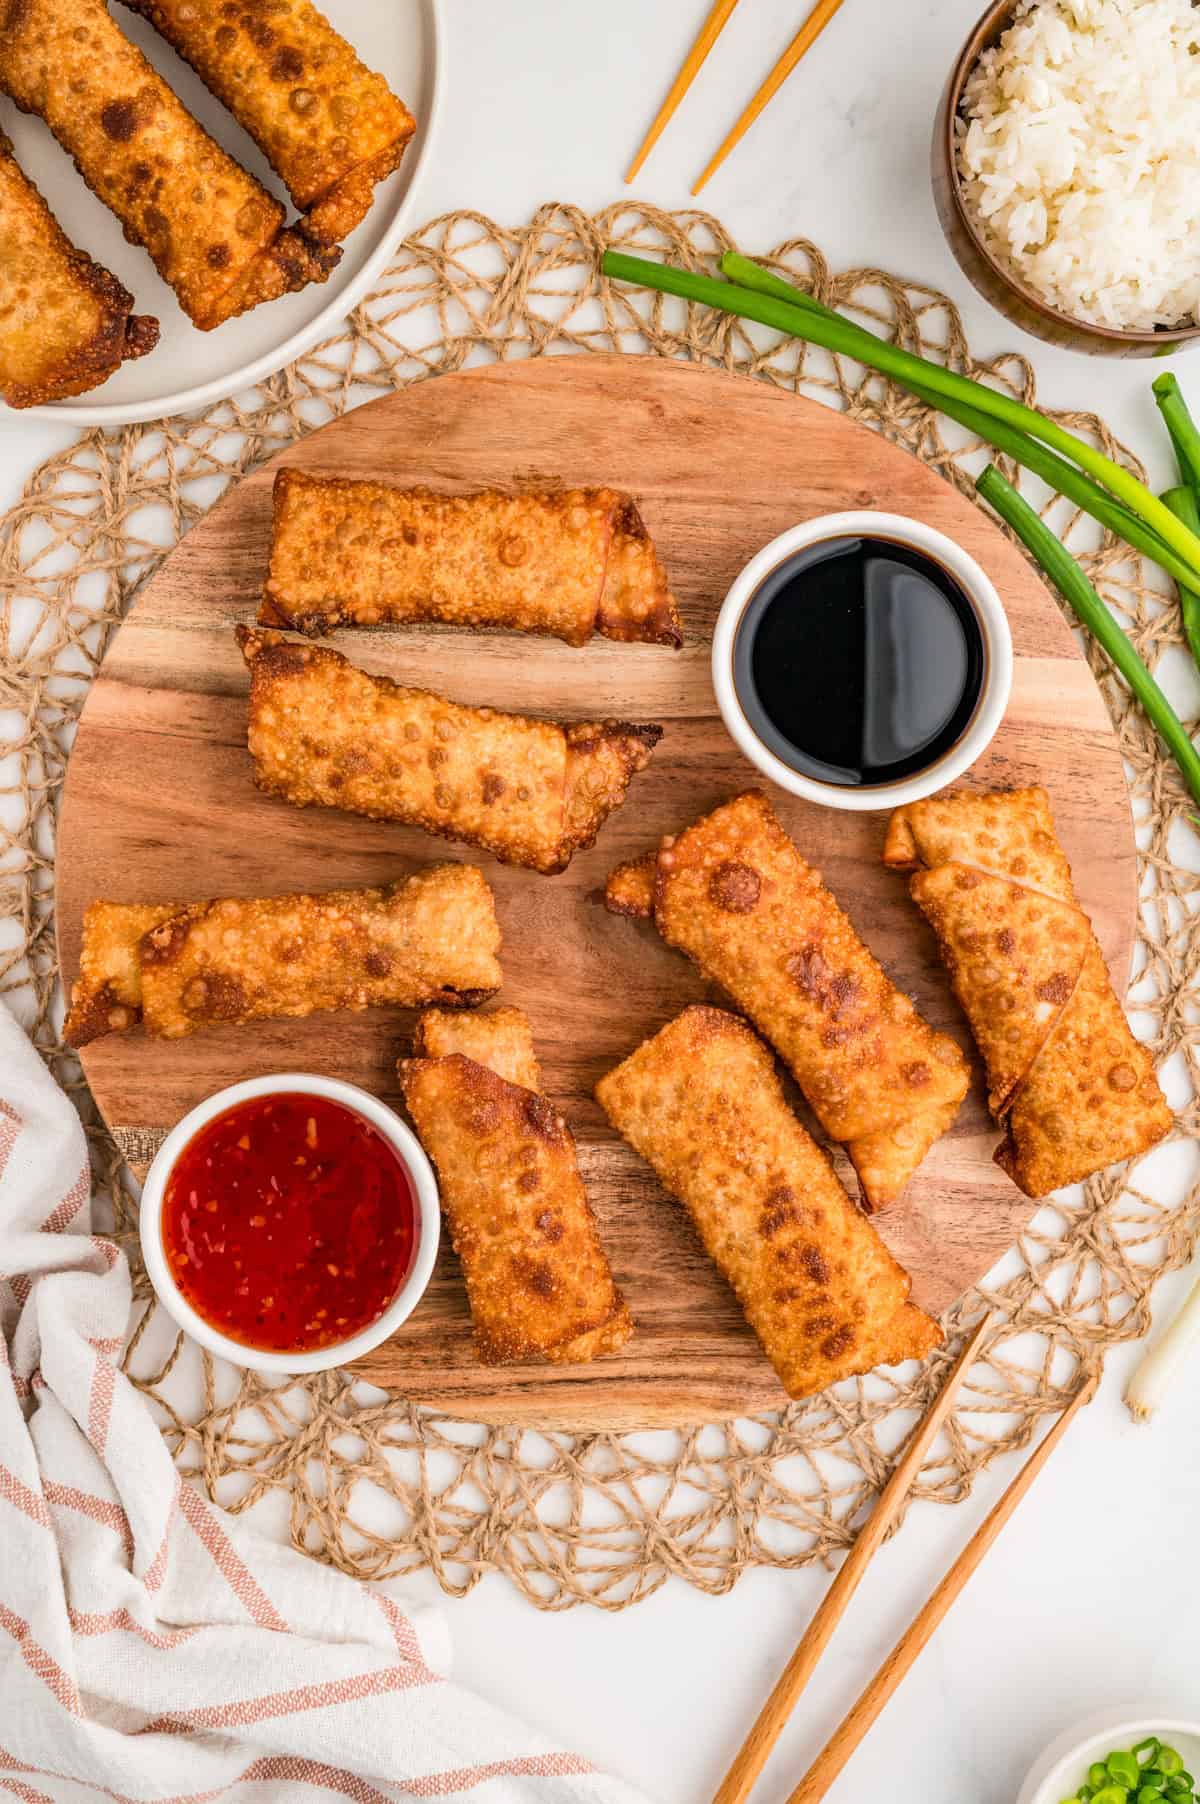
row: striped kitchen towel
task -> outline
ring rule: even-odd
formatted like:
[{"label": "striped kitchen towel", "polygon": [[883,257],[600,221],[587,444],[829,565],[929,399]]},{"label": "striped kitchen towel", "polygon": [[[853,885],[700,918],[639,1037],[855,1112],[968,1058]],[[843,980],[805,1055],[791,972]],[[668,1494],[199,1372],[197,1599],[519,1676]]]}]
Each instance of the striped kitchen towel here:
[{"label": "striped kitchen towel", "polygon": [[0,1792],[37,1804],[106,1800],[144,1804],[265,1804],[266,1800],[347,1799],[366,1804],[405,1799],[471,1799],[474,1804],[638,1804],[637,1794],[446,1679],[447,1638],[441,1610],[403,1605],[385,1586],[357,1582],[232,1522],[177,1472],[144,1401],[118,1367],[132,1301],[128,1268],[116,1246],[90,1232],[90,1181],[84,1137],[77,1115],[10,1014],[0,1003]]}]

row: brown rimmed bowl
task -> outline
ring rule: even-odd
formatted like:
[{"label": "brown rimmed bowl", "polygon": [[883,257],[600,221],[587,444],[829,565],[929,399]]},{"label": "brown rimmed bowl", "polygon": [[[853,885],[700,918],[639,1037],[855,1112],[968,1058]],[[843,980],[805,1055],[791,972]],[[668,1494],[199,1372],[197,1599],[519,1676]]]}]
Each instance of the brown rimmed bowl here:
[{"label": "brown rimmed bowl", "polygon": [[1053,307],[990,253],[968,213],[959,176],[955,145],[955,126],[965,84],[981,54],[995,44],[1013,20],[1020,0],[994,0],[975,26],[958,57],[941,96],[934,127],[932,147],[932,179],[935,204],[947,241],[965,275],[980,293],[1018,327],[1050,343],[1094,355],[1121,357],[1162,357],[1186,347],[1200,338],[1200,324],[1152,330],[1120,330],[1081,321]]}]

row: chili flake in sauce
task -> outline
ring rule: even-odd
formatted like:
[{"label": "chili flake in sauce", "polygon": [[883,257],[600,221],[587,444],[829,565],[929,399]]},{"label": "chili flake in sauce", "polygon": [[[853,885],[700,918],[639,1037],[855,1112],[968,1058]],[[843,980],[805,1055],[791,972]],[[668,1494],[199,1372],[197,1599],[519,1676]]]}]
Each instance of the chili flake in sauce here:
[{"label": "chili flake in sauce", "polygon": [[184,1148],[167,1181],[162,1210],[162,1241],[167,1264],[178,1289],[193,1309],[221,1333],[242,1344],[267,1352],[308,1352],[347,1339],[375,1322],[395,1297],[411,1267],[416,1235],[417,1207],[408,1171],[388,1141],[363,1117],[338,1101],[301,1093],[272,1094],[237,1104],[204,1125]]}]

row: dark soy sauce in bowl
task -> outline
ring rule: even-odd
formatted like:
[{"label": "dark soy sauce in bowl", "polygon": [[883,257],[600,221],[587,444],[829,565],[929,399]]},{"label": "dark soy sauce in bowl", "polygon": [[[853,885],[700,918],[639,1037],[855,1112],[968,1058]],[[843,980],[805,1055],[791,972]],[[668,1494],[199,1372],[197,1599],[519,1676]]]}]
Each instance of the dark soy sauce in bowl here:
[{"label": "dark soy sauce in bowl", "polygon": [[734,683],[751,729],[781,761],[806,778],[841,787],[886,786],[928,768],[954,746],[969,725],[982,693],[986,656],[983,631],[974,608],[960,585],[937,561],[905,545],[881,538],[845,536],[818,542],[785,559],[765,580],[744,610],[734,645]]}]

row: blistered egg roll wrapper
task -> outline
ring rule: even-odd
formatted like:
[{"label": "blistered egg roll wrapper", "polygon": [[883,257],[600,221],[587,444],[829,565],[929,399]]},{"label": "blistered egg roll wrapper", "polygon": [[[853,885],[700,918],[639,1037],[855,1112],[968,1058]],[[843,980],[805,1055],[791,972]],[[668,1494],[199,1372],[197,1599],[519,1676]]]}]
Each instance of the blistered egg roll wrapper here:
[{"label": "blistered egg roll wrapper", "polygon": [[304,216],[304,232],[324,244],[339,243],[359,224],[371,206],[374,187],[396,168],[415,129],[415,120],[381,75],[366,67],[352,47],[309,0],[271,0],[271,4],[198,4],[196,0],[126,0],[126,4],[149,20],[229,110],[263,152]]},{"label": "blistered egg roll wrapper", "polygon": [[424,1059],[437,1059],[459,1054],[485,1066],[507,1081],[540,1094],[541,1077],[528,1018],[519,1008],[507,1006],[483,1011],[454,1011],[436,1008],[425,1009],[418,1018],[413,1039],[413,1057]]},{"label": "blistered egg roll wrapper", "polygon": [[506,1364],[543,1359],[559,1363],[581,1363],[622,1346],[633,1331],[631,1318],[613,1278],[578,1168],[574,1142],[566,1123],[539,1091],[503,1075],[533,1062],[532,1039],[520,1011],[501,1010],[474,1018],[460,1039],[470,1052],[453,1051],[456,1023],[446,1016],[417,1024],[416,1049],[438,1046],[443,1050],[401,1061],[398,1067],[405,1103],[438,1175],[442,1207],[465,1278],[477,1353],[483,1364]]},{"label": "blistered egg roll wrapper", "polygon": [[691,1006],[600,1081],[595,1093],[617,1132],[652,1166],[664,1187],[686,1207],[713,1262],[726,1278],[789,1396],[799,1398],[875,1366],[923,1356],[943,1340],[937,1324],[908,1300],[910,1279],[844,1191],[826,1158],[788,1108],[770,1052],[745,1023],[715,1007]]},{"label": "blistered egg roll wrapper", "polygon": [[140,945],[144,935],[188,906],[181,901],[158,904],[125,904],[99,900],[89,905],[84,914],[79,972],[71,991],[69,1012],[63,1030],[66,1043],[77,1048],[106,1033],[125,1031],[142,1019],[142,981]]},{"label": "blistered egg roll wrapper", "polygon": [[249,899],[231,898],[189,905],[147,931],[140,943],[143,1026],[153,1036],[176,1040],[208,1024],[235,1024],[271,1017],[305,1017],[328,1010],[359,1010],[378,1005],[412,1007],[435,1001],[470,1006],[500,987],[499,934],[490,887],[474,866],[448,865],[430,868],[388,887]]},{"label": "blistered egg roll wrapper", "polygon": [[549,874],[564,869],[576,851],[592,844],[604,820],[622,802],[631,779],[647,762],[662,730],[657,726],[608,721],[567,725],[459,705],[428,691],[403,687],[387,678],[367,674],[330,649],[288,640],[277,633],[239,627],[238,639],[251,672],[248,742],[259,788],[299,806],[320,805],[413,825],[427,832],[484,848],[504,861]]},{"label": "blistered egg roll wrapper", "polygon": [[[787,1063],[825,1131],[848,1148],[868,1207],[880,1209],[895,1201],[932,1145],[949,1127],[969,1087],[969,1067],[953,1039],[932,1029],[883,971],[816,872],[802,858],[763,795],[753,791],[734,798],[659,847],[650,907],[661,936],[688,956],[741,1007]],[[649,873],[644,860],[613,872],[605,899],[613,912],[644,913]]]},{"label": "blistered egg roll wrapper", "polygon": [[634,503],[610,490],[525,491],[514,495],[491,490],[456,497],[369,481],[322,477],[284,468],[274,481],[272,538],[260,622],[319,635],[344,624],[367,626],[428,621],[469,628],[500,628],[554,636],[578,647],[599,631],[613,638],[679,644],[682,635],[664,571]]},{"label": "blistered egg roll wrapper", "polygon": [[23,110],[39,115],[74,159],[84,180],[119,219],[129,240],[144,247],[193,323],[206,330],[253,306],[326,277],[336,258],[284,227],[284,209],[204,131],[138,49],[120,31],[101,0],[12,0],[0,39],[0,86]]},{"label": "blistered egg roll wrapper", "polygon": [[1172,1122],[1147,1050],[1134,1038],[1115,992],[1090,921],[1075,900],[1069,865],[1057,836],[1046,790],[1034,787],[1008,792],[941,796],[903,807],[891,818],[884,857],[894,869],[916,870],[909,888],[933,928],[942,956],[987,1067],[990,1106],[1006,1135],[994,1157],[1027,1195],[1037,1198],[1150,1148],[1168,1132]]},{"label": "blistered egg roll wrapper", "polygon": [[21,171],[8,138],[0,130],[0,397],[12,408],[24,408],[87,392],[105,382],[125,361],[145,355],[158,341],[158,323],[148,316],[133,314],[134,299],[114,276],[71,243],[33,182]]}]

